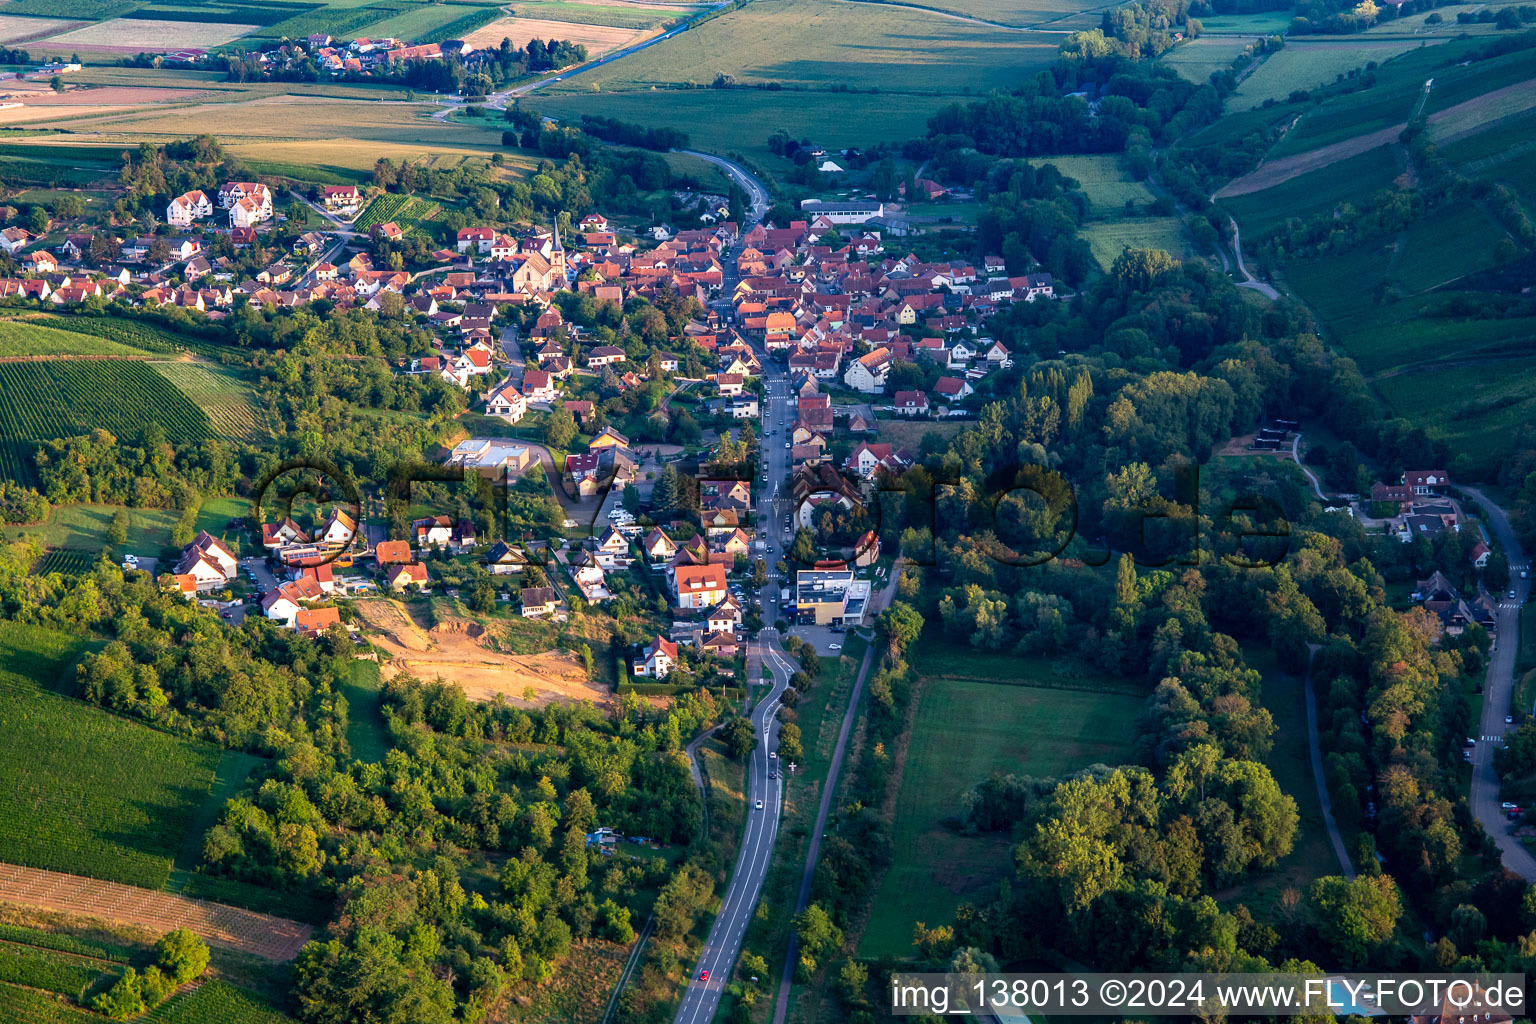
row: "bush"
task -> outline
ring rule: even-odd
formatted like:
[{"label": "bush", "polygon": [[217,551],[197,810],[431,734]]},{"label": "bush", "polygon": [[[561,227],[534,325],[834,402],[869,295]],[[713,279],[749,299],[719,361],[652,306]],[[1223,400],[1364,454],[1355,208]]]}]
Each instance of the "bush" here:
[{"label": "bush", "polygon": [[209,948],[195,933],[183,928],[167,934],[156,945],[157,964],[178,986],[200,977],[209,965]]}]

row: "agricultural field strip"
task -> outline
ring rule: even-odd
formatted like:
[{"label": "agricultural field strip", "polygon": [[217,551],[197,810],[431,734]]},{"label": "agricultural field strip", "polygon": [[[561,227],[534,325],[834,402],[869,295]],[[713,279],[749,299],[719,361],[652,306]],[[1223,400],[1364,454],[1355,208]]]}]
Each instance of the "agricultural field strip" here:
[{"label": "agricultural field strip", "polygon": [[277,962],[290,960],[314,932],[310,925],[247,910],[98,879],[0,862],[0,900],[59,912],[76,913],[165,931],[184,926],[196,932],[209,943]]}]

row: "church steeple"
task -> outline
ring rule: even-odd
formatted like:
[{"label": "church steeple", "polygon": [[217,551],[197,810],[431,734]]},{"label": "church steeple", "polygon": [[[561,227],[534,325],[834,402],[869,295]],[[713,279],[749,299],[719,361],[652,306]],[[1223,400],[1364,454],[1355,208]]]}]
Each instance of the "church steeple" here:
[{"label": "church steeple", "polygon": [[566,255],[561,242],[558,222],[559,218],[558,213],[553,223],[553,239],[550,258],[551,267],[561,279],[562,284],[569,284],[567,268]]}]

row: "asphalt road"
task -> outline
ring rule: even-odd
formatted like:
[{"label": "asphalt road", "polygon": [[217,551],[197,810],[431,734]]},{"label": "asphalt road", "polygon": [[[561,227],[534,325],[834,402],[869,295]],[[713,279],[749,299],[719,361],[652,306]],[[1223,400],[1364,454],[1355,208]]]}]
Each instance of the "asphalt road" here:
[{"label": "asphalt road", "polygon": [[1508,597],[1508,591],[1496,595],[1498,632],[1486,677],[1482,721],[1474,750],[1470,808],[1500,849],[1504,866],[1529,882],[1536,882],[1536,857],[1511,834],[1508,820],[1500,806],[1500,781],[1493,767],[1493,755],[1508,727],[1504,720],[1509,711],[1520,638],[1520,608],[1530,597],[1531,580],[1519,578],[1521,571],[1529,571],[1530,561],[1519,546],[1505,511],[1476,488],[1462,486],[1462,490],[1482,506],[1490,528],[1509,561],[1515,598]]},{"label": "asphalt road", "polygon": [[783,778],[769,779],[769,770],[777,767],[778,722],[775,716],[794,667],[778,648],[776,630],[766,628],[754,644],[773,678],[773,690],[757,704],[750,718],[759,742],[748,763],[746,828],[732,875],[674,1021],[678,1024],[711,1024],[732,972],[770,864],[782,810]]}]

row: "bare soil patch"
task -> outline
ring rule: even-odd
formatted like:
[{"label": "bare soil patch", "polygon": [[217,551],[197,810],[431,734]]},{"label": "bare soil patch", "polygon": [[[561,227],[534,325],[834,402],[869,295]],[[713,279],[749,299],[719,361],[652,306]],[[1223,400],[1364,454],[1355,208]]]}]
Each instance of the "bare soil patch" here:
[{"label": "bare soil patch", "polygon": [[504,38],[509,38],[514,46],[523,47],[531,38],[568,40],[586,46],[590,56],[595,57],[620,48],[645,36],[648,30],[523,18],[518,17],[498,20],[466,36],[465,41],[476,47],[494,47]]},{"label": "bare soil patch", "polygon": [[141,927],[160,934],[185,926],[211,944],[280,962],[292,959],[314,931],[309,925],[233,907],[125,885],[34,868],[5,864],[0,865],[0,901]]},{"label": "bare soil patch", "polygon": [[66,31],[88,24],[89,22],[69,19],[8,15],[0,15],[0,43],[11,44],[29,41]]},{"label": "bare soil patch", "polygon": [[253,31],[258,26],[246,24],[200,23],[147,19],[120,19],[91,24],[50,37],[46,43],[60,47],[77,46],[103,52],[167,52],[192,47],[211,47],[225,43]]},{"label": "bare soil patch", "polygon": [[[460,685],[472,700],[490,700],[499,695],[519,706],[542,706],[557,702],[589,701],[606,706],[613,699],[608,689],[591,681],[580,661],[572,654],[552,651],[533,655],[514,655],[494,649],[494,627],[467,620],[448,620],[426,628],[411,618],[404,606],[390,599],[358,602],[357,608],[368,625],[379,632],[371,641],[391,659],[381,662],[381,673],[386,680],[403,672],[428,680],[439,678]],[[524,692],[530,685],[537,693],[531,701],[524,697]]]}]

